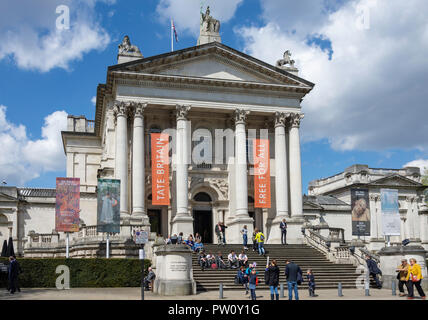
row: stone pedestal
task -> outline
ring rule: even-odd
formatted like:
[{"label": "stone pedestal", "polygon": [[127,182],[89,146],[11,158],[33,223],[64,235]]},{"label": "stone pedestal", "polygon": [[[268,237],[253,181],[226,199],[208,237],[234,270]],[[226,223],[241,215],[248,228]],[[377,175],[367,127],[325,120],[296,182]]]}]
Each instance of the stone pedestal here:
[{"label": "stone pedestal", "polygon": [[304,237],[302,233],[302,228],[305,221],[303,217],[293,217],[287,219],[287,243],[290,244],[303,244],[304,242]]},{"label": "stone pedestal", "polygon": [[197,45],[202,45],[208,43],[214,42],[218,42],[221,43],[221,37],[219,33],[217,32],[201,31],[198,40]]},{"label": "stone pedestal", "polygon": [[252,244],[251,239],[254,230],[253,227],[253,218],[240,216],[233,219],[228,219],[226,223],[225,223],[227,227],[225,232],[226,242],[228,244],[243,244],[243,238],[240,232],[243,228],[244,225],[247,225],[248,234],[248,246]]},{"label": "stone pedestal", "polygon": [[421,283],[424,290],[428,290],[428,284],[426,262],[426,252],[424,248],[420,246],[395,246],[393,247],[385,247],[381,249],[378,253],[380,257],[380,268],[382,272],[383,287],[386,288],[391,289],[392,280],[398,281],[396,278],[397,274],[396,269],[401,263],[401,259],[407,259],[414,258],[421,267],[422,271],[422,274],[424,278]]},{"label": "stone pedestal", "polygon": [[196,294],[196,283],[193,278],[192,259],[192,251],[185,245],[162,245],[157,247],[155,252],[156,258],[156,268],[157,272],[155,281],[154,282],[154,293],[165,296],[179,296]]},{"label": "stone pedestal", "polygon": [[371,251],[378,251],[385,247],[385,240],[383,239],[376,238],[372,238],[371,240],[370,238],[370,243],[368,245],[368,249]]}]

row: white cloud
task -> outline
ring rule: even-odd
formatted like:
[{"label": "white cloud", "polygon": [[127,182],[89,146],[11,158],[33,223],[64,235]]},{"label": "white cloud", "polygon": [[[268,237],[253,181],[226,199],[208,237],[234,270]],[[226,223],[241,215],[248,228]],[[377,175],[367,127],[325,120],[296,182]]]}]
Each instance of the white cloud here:
[{"label": "white cloud", "polygon": [[95,107],[96,103],[96,96],[93,96],[91,99],[91,102]]},{"label": "white cloud", "polygon": [[[114,0],[96,0],[84,1],[58,0],[42,1],[22,0],[20,1],[4,1],[0,3],[0,60],[8,58],[13,60],[19,68],[47,72],[54,68],[68,69],[71,62],[82,59],[83,55],[93,50],[103,50],[110,41],[110,36],[100,25],[97,18],[95,7],[96,2],[102,2],[108,5],[113,4]],[[55,12],[58,5],[67,5],[70,10],[70,28],[61,30],[56,28],[56,20],[61,15]]]},{"label": "white cloud", "polygon": [[[199,36],[200,18],[200,8],[201,0],[160,0],[156,10],[162,23],[169,24],[170,19],[173,18],[178,33],[185,32],[189,32],[194,36]],[[207,6],[210,6],[211,15],[222,23],[228,22],[234,15],[237,8],[244,0],[208,0],[204,2],[204,13]]]},{"label": "white cloud", "polygon": [[402,167],[419,167],[421,171],[421,174],[426,174],[424,173],[428,171],[428,159],[419,159],[407,163]]},{"label": "white cloud", "polygon": [[7,120],[6,115],[7,107],[0,104],[0,144],[2,148],[2,152],[0,152],[0,179],[4,180],[10,185],[14,185],[23,186],[26,182],[38,177],[44,172],[65,170],[65,156],[62,146],[61,131],[66,130],[67,124],[67,113],[64,111],[56,111],[46,117],[42,129],[42,139],[32,140],[27,137],[25,126],[12,123]]},{"label": "white cloud", "polygon": [[[426,52],[428,52],[428,21],[423,13],[428,11],[428,2],[421,0],[411,0],[404,2],[397,0],[357,0],[335,7],[335,12],[326,10],[318,15],[314,14],[314,25],[307,21],[304,32],[292,31],[299,26],[299,22],[292,19],[289,26],[286,19],[281,20],[281,14],[274,14],[266,8],[274,3],[283,5],[291,13],[299,1],[261,1],[264,8],[263,18],[267,23],[260,28],[250,26],[236,30],[245,41],[244,51],[274,65],[286,49],[290,49],[301,71],[300,76],[315,83],[315,88],[305,99],[302,106],[306,116],[302,125],[302,136],[304,141],[317,140],[327,138],[335,150],[384,150],[394,148],[428,150],[428,141],[425,136],[428,131],[427,108],[426,102],[428,98],[425,87],[428,82],[428,65],[426,61]],[[328,52],[307,43],[308,37],[314,34],[321,35],[332,42],[333,55],[330,61]],[[370,27],[367,31],[359,27],[358,23],[361,17],[361,6],[369,8]]]}]

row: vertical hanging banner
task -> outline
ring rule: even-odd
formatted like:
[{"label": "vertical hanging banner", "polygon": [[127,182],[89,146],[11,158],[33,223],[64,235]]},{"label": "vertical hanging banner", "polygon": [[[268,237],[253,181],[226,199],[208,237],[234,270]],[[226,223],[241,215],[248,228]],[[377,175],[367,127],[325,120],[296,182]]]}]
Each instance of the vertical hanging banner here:
[{"label": "vertical hanging banner", "polygon": [[151,133],[151,152],[152,174],[152,205],[170,205],[169,186],[169,155],[168,157],[169,149],[169,135],[164,133]]},{"label": "vertical hanging banner", "polygon": [[363,236],[370,236],[370,219],[369,198],[369,194],[368,189],[351,189],[351,201],[352,223],[352,235]]},{"label": "vertical hanging banner", "polygon": [[400,224],[401,224],[399,211],[398,198],[398,190],[392,189],[381,189],[381,208],[382,220],[383,232],[385,236],[395,236],[400,235]]},{"label": "vertical hanging banner", "polygon": [[56,190],[55,225],[55,230],[58,232],[79,232],[80,206],[80,178],[56,178]]},{"label": "vertical hanging banner", "polygon": [[97,232],[118,233],[120,232],[120,180],[112,179],[98,179],[97,192]]},{"label": "vertical hanging banner", "polygon": [[270,178],[270,159],[269,144],[269,140],[265,139],[254,139],[253,142],[254,173],[254,191],[255,197],[254,208],[271,208],[271,201]]}]

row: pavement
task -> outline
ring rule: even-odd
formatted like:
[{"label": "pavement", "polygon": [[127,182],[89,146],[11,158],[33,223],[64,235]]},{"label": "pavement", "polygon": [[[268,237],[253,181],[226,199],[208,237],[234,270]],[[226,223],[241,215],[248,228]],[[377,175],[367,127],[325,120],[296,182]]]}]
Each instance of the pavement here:
[{"label": "pavement", "polygon": [[[35,288],[27,289],[23,288],[20,293],[18,292],[12,295],[4,289],[0,289],[0,300],[99,300],[141,300],[141,288],[73,288],[66,290],[60,290],[53,288]],[[337,290],[332,290],[325,289],[316,291],[317,297],[309,297],[307,290],[299,290],[299,295],[301,300],[407,300],[406,297],[398,297],[398,290],[396,296],[392,296],[392,291],[387,289],[370,289],[370,296],[365,296],[365,291],[361,289],[351,289],[343,290],[343,296],[339,298]],[[145,300],[219,300],[219,291],[201,292],[194,296],[168,297],[155,295],[151,292],[145,291]],[[225,290],[223,294],[223,300],[240,300],[244,301],[250,299],[249,295],[246,295],[244,291],[232,290]],[[270,300],[270,291],[262,290],[256,290],[257,300]],[[413,300],[421,300],[418,296]],[[285,300],[288,298],[280,298],[280,300]],[[284,295],[288,295],[286,290]]]}]

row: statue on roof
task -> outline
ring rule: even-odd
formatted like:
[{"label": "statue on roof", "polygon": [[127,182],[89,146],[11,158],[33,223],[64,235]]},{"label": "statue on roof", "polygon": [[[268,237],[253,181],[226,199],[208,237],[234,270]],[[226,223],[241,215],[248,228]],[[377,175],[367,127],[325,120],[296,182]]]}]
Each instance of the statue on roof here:
[{"label": "statue on roof", "polygon": [[283,59],[278,60],[276,64],[277,67],[284,67],[288,65],[290,65],[291,68],[295,68],[294,64],[296,62],[290,58],[292,54],[291,54],[290,50],[286,50],[283,55]]},{"label": "statue on roof", "polygon": [[220,21],[216,19],[213,18],[210,14],[210,7],[208,6],[205,14],[201,12],[201,25],[204,31],[209,32],[214,32],[218,33],[220,28]]},{"label": "statue on roof", "polygon": [[142,55],[138,47],[134,45],[131,44],[129,36],[126,35],[123,40],[121,44],[118,46],[119,50],[119,54],[127,54],[138,55]]}]

